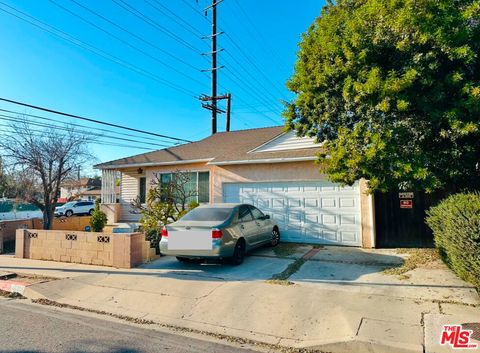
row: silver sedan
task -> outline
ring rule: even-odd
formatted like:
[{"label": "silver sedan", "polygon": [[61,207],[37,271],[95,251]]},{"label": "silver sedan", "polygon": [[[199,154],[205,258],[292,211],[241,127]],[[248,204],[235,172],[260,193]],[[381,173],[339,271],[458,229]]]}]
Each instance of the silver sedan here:
[{"label": "silver sedan", "polygon": [[160,249],[163,254],[176,256],[178,260],[188,262],[196,259],[213,258],[230,258],[235,265],[241,264],[247,252],[257,247],[268,244],[275,247],[280,241],[280,233],[278,225],[267,215],[254,206],[247,204],[224,204],[203,205],[194,209],[177,221],[168,225],[163,228],[160,244]]}]

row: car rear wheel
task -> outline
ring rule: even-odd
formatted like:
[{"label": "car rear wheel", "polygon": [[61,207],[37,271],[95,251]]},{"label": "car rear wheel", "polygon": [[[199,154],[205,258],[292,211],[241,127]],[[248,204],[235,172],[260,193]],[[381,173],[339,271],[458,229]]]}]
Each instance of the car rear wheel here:
[{"label": "car rear wheel", "polygon": [[245,244],[243,240],[238,240],[235,246],[234,253],[231,259],[232,264],[235,265],[239,265],[243,263],[245,255]]},{"label": "car rear wheel", "polygon": [[68,217],[72,216],[73,215],[73,211],[69,210],[65,212],[65,216]]},{"label": "car rear wheel", "polygon": [[278,245],[280,241],[280,233],[278,228],[276,227],[275,226],[272,230],[271,237],[270,246],[274,247]]},{"label": "car rear wheel", "polygon": [[90,209],[88,213],[89,217],[90,216],[92,215],[94,210],[92,209]]}]

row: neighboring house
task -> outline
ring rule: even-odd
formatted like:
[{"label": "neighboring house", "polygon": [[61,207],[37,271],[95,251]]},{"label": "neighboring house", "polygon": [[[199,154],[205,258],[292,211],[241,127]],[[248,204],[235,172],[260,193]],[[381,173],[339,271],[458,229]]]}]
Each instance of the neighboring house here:
[{"label": "neighboring house", "polygon": [[59,202],[66,202],[70,200],[80,199],[84,200],[93,201],[96,199],[101,197],[101,187],[102,183],[101,180],[94,178],[81,178],[78,180],[68,180],[62,183],[61,187],[60,196]]},{"label": "neighboring house", "polygon": [[[321,150],[321,145],[315,144],[313,138],[299,138],[292,132],[285,133],[283,126],[217,133],[199,141],[103,163],[95,167],[102,170],[102,207],[108,213],[110,223],[137,222],[140,216],[132,212],[131,201],[138,197],[143,201],[154,174],[159,174],[161,180],[167,181],[176,170],[192,172],[192,185],[198,192],[198,203],[240,202],[251,203],[273,217],[281,228],[282,240],[287,241],[372,247],[374,242],[372,197],[366,194],[366,181],[360,181],[351,186],[343,187],[327,180],[326,176],[319,173],[319,167],[315,163],[317,153]],[[116,195],[115,188],[118,172],[121,176],[120,195]]]}]

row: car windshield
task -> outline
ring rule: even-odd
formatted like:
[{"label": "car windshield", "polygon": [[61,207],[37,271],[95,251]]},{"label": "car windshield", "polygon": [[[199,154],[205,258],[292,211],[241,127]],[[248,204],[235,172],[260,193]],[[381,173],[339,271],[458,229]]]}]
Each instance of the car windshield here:
[{"label": "car windshield", "polygon": [[59,207],[63,207],[72,206],[76,204],[76,202],[68,202],[63,205]]},{"label": "car windshield", "polygon": [[228,219],[232,212],[233,208],[196,208],[180,219],[183,221],[224,221]]}]

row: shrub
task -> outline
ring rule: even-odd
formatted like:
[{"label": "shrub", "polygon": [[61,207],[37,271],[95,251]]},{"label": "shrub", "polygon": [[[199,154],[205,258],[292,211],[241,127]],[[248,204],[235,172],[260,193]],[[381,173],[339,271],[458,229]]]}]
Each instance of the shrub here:
[{"label": "shrub", "polygon": [[90,220],[90,224],[93,232],[102,232],[104,228],[107,223],[107,216],[100,208],[100,200],[97,199],[95,203],[95,207]]},{"label": "shrub", "polygon": [[480,193],[461,193],[449,196],[438,205],[427,211],[427,215],[426,222],[433,231],[435,244],[441,256],[447,265],[459,275],[463,279],[472,283],[478,288],[480,288]]}]

